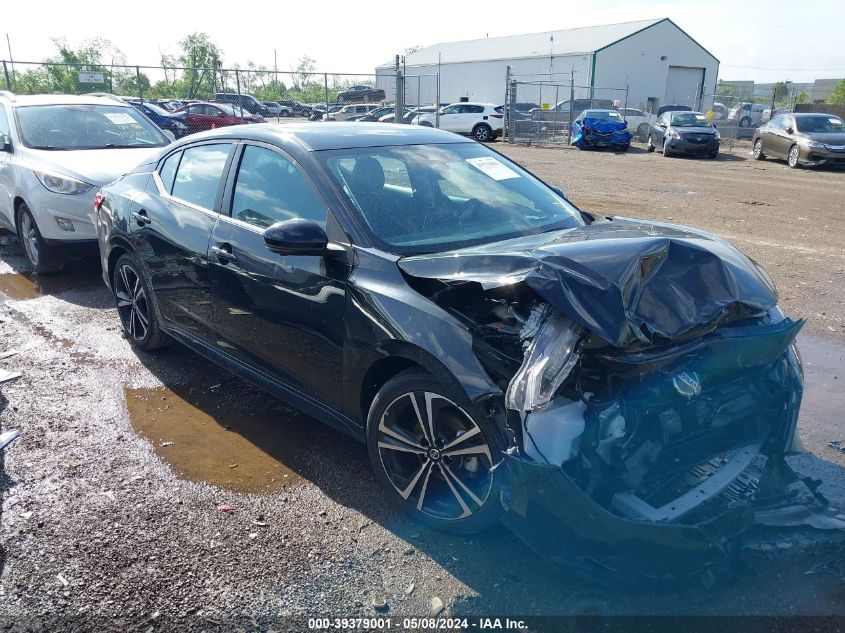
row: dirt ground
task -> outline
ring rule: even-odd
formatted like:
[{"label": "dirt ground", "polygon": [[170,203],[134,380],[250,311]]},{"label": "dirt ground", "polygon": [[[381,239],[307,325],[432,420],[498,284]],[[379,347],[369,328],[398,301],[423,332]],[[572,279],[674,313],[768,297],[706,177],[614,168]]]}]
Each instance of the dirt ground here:
[{"label": "dirt ground", "polygon": [[[0,240],[0,351],[20,350],[0,365],[23,376],[0,387],[0,427],[24,432],[0,457],[0,612],[6,624],[50,630],[216,630],[243,629],[308,630],[306,616],[429,615],[435,598],[446,606],[442,614],[845,615],[845,547],[840,541],[783,533],[746,555],[746,564],[729,582],[618,589],[552,567],[502,528],[467,538],[429,531],[390,508],[373,478],[364,449],[177,346],[156,355],[135,353],[121,336],[117,316],[94,261],[74,261],[65,276],[51,279],[29,276],[14,239]],[[756,163],[743,150],[715,161],[668,159],[635,150],[625,155],[504,146],[494,146],[552,183],[561,184],[584,210],[665,220],[705,228],[730,239],[767,268],[779,286],[786,313],[810,318],[802,342],[808,384],[799,429],[808,452],[790,459],[798,472],[824,481],[822,489],[836,507],[845,508],[845,455],[826,446],[829,439],[845,439],[843,381],[845,377],[845,235],[845,171],[793,171],[776,162]]]}]

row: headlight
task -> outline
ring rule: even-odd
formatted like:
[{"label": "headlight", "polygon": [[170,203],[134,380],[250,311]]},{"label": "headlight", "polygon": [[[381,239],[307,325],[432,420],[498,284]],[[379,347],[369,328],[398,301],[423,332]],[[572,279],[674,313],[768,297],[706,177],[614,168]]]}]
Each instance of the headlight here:
[{"label": "headlight", "polygon": [[813,141],[807,141],[807,146],[814,149],[827,149],[827,148],[825,144]]},{"label": "headlight", "polygon": [[92,189],[93,185],[89,184],[66,175],[34,170],[35,175],[44,187],[50,191],[55,193],[73,195],[86,193]]},{"label": "headlight", "polygon": [[537,315],[533,313],[529,320],[543,318],[526,352],[521,366],[509,384],[506,394],[506,408],[518,411],[532,411],[548,405],[555,393],[573,369],[580,356],[576,349],[582,333],[581,327],[559,312],[554,311],[546,306],[546,310]]},{"label": "headlight", "polygon": [[718,141],[721,137],[720,133],[717,130],[714,135],[714,139]]},{"label": "headlight", "polygon": [[668,134],[668,137],[672,139],[679,139],[681,138],[679,133],[674,130],[670,130]]}]

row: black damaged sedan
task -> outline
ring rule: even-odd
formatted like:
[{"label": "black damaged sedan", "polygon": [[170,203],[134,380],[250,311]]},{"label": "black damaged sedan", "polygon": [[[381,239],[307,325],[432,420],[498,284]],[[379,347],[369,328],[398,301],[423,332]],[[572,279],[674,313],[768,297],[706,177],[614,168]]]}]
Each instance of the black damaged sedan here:
[{"label": "black damaged sedan", "polygon": [[783,459],[792,446],[802,391],[802,370],[794,339],[803,324],[780,313],[772,281],[760,267],[726,242],[700,231],[666,224],[596,216],[578,210],[562,193],[484,145],[446,132],[413,126],[305,123],[286,126],[238,126],[187,137],[101,191],[94,204],[104,273],[128,339],[140,350],[153,350],[173,339],[365,444],[386,495],[420,521],[458,533],[478,531],[503,518],[515,532],[554,560],[666,578],[726,563],[735,539],[754,523],[781,524],[812,512],[793,489],[796,478]]}]

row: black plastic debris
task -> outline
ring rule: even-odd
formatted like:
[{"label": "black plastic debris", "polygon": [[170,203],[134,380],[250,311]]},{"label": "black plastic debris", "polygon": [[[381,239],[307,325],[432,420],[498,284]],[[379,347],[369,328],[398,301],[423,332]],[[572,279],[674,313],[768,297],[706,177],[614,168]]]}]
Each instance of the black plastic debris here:
[{"label": "black plastic debris", "polygon": [[845,453],[845,441],[839,440],[827,441],[827,445],[831,448],[840,452]]}]

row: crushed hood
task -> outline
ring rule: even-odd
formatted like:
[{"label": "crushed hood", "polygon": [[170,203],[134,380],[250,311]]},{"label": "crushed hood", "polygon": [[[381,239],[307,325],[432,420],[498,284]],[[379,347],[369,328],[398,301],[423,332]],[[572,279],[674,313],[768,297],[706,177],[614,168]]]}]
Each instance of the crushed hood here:
[{"label": "crushed hood", "polygon": [[474,281],[489,289],[523,282],[553,306],[614,346],[626,347],[635,342],[653,343],[680,338],[692,330],[713,329],[723,322],[768,311],[778,303],[773,282],[761,267],[721,238],[686,227],[618,218],[611,220],[601,220],[585,226],[440,253],[402,258],[397,264],[408,276],[453,282]]}]

